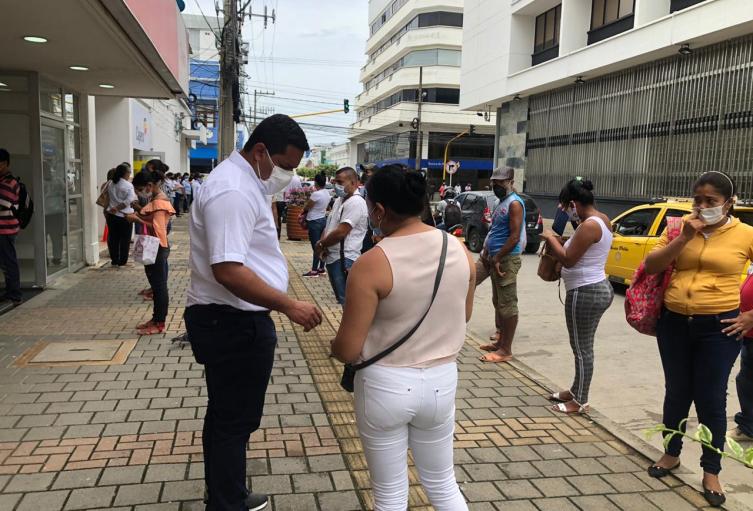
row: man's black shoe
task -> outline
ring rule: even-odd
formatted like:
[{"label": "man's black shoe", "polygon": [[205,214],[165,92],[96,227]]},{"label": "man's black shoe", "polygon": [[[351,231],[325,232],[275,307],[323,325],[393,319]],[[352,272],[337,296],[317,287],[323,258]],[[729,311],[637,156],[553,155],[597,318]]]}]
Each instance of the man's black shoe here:
[{"label": "man's black shoe", "polygon": [[[245,500],[245,504],[249,509],[249,511],[259,511],[266,508],[270,499],[265,495],[251,492],[250,491]],[[203,504],[208,504],[209,500],[208,494],[208,490],[205,488],[203,500]]]}]

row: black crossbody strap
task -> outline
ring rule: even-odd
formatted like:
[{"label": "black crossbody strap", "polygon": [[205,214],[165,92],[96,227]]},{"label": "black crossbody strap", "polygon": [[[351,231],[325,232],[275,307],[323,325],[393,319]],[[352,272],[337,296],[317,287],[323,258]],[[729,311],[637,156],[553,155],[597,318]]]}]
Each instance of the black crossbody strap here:
[{"label": "black crossbody strap", "polygon": [[[347,280],[348,272],[345,266],[345,249],[344,251],[345,237],[339,242],[340,258],[340,268],[343,275]],[[344,208],[345,202],[351,197],[349,197],[342,201],[341,205],[341,209],[339,221],[338,226],[342,223],[342,219],[344,212]]]},{"label": "black crossbody strap", "polygon": [[444,270],[446,260],[448,244],[448,236],[446,232],[441,231],[443,236],[442,250],[438,265],[437,274],[435,279],[433,293],[429,306],[426,311],[417,323],[406,335],[384,351],[361,363],[353,365],[354,369],[359,370],[374,364],[394,351],[406,342],[418,329],[421,325],[431,309],[438,291]]}]

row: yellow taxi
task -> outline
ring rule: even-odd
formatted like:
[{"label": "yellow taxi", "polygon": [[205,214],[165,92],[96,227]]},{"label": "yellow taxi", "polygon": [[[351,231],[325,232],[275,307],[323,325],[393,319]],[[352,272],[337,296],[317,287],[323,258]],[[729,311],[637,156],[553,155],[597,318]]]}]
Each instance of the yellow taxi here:
[{"label": "yellow taxi", "polygon": [[[668,217],[682,217],[691,213],[693,203],[692,199],[674,198],[657,200],[649,204],[637,206],[621,214],[612,221],[612,227],[614,235],[613,241],[605,269],[610,280],[616,283],[629,285],[634,274],[640,264],[657,243],[666,226]],[[753,225],[753,207],[748,203],[735,205],[735,216],[744,222]]]}]

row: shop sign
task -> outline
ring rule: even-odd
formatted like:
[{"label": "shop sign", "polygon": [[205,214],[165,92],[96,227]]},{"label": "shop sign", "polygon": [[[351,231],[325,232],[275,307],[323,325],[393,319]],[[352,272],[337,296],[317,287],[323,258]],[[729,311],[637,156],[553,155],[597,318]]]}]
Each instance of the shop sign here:
[{"label": "shop sign", "polygon": [[133,100],[132,103],[132,141],[134,149],[145,150],[147,151],[152,150],[152,122],[150,110],[137,100]]}]

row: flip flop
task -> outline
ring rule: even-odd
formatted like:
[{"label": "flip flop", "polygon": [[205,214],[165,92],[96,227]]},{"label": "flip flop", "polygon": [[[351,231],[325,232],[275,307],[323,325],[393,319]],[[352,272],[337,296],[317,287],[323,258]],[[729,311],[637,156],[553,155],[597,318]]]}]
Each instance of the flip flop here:
[{"label": "flip flop", "polygon": [[554,411],[569,415],[576,414],[583,414],[588,412],[590,407],[588,403],[581,405],[576,401],[572,400],[574,402],[579,405],[579,409],[572,411],[567,409],[566,405],[564,402],[553,405],[550,409]]},{"label": "flip flop", "polygon": [[491,344],[486,344],[482,345],[478,348],[482,350],[482,351],[493,352],[498,350],[500,348],[494,343],[489,343]]},{"label": "flip flop", "polygon": [[497,341],[498,340],[501,333],[502,332],[497,331],[489,337],[489,340],[493,341]]},{"label": "flip flop", "polygon": [[151,323],[143,328],[137,329],[137,333],[140,335],[153,335],[162,333],[165,329],[165,323],[159,323],[149,322]]},{"label": "flip flop", "polygon": [[511,361],[514,357],[511,355],[500,355],[494,352],[490,352],[480,357],[479,360],[483,362],[494,363],[503,363]]},{"label": "flip flop", "polygon": [[557,402],[561,403],[565,403],[570,401],[573,399],[564,399],[560,397],[562,393],[563,392],[556,392],[547,397],[548,400]]}]

